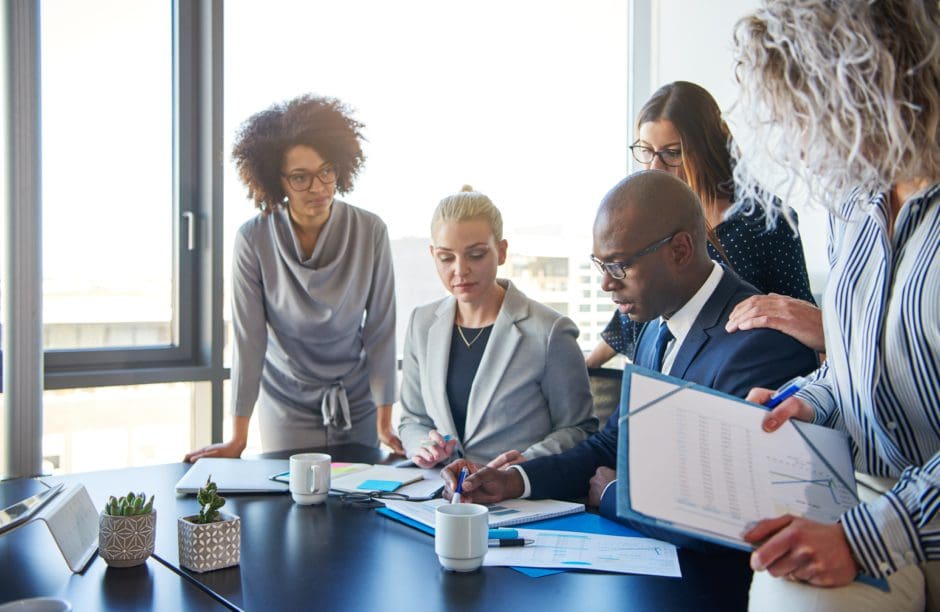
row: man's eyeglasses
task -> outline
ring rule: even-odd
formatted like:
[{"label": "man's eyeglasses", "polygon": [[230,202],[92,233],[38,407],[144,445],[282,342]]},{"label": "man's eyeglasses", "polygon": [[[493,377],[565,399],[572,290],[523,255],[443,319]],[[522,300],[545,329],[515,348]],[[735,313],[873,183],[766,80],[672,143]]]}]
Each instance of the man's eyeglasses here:
[{"label": "man's eyeglasses", "polygon": [[679,232],[675,232],[670,235],[653,243],[622,262],[603,262],[596,258],[593,254],[590,256],[591,260],[602,274],[607,274],[617,280],[622,280],[626,275],[627,270],[635,264],[637,260],[646,255],[651,254],[670,241]]},{"label": "man's eyeglasses", "polygon": [[657,151],[644,145],[634,144],[629,147],[635,160],[642,164],[651,164],[654,158],[658,157],[665,166],[672,167],[677,167],[682,166],[682,151],[679,149],[664,149]]},{"label": "man's eyeglasses", "polygon": [[287,175],[281,174],[287,181],[289,186],[295,191],[306,191],[310,189],[315,179],[319,179],[324,185],[334,183],[337,178],[336,169],[332,166],[325,166],[313,173],[307,172],[295,172]]}]

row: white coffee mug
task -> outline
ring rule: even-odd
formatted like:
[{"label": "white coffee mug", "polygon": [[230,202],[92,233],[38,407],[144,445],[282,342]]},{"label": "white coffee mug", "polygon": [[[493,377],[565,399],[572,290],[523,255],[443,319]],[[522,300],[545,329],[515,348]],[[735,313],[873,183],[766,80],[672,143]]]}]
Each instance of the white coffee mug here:
[{"label": "white coffee mug", "polygon": [[447,570],[459,572],[469,572],[475,570],[481,566],[488,549],[488,510],[486,506],[468,503],[438,505],[435,514],[435,551],[442,566]]},{"label": "white coffee mug", "polygon": [[327,499],[331,481],[331,456],[323,453],[303,453],[290,456],[289,464],[290,468],[289,477],[289,488],[293,501],[301,505],[320,504]]}]

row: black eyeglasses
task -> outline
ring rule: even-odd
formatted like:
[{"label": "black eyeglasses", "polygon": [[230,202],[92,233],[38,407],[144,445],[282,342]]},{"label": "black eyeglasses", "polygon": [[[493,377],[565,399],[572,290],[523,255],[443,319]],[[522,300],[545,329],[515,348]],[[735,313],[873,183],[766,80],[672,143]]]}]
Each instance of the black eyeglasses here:
[{"label": "black eyeglasses", "polygon": [[319,179],[324,185],[334,183],[337,179],[337,175],[335,167],[331,166],[325,166],[313,173],[307,172],[295,172],[287,175],[281,174],[287,181],[289,186],[295,191],[306,191],[310,189],[315,179]]},{"label": "black eyeglasses", "polygon": [[635,160],[642,164],[651,164],[654,158],[658,157],[665,166],[672,167],[677,167],[682,166],[682,153],[681,149],[664,149],[657,151],[644,145],[634,144],[629,147]]},{"label": "black eyeglasses", "polygon": [[602,275],[607,274],[617,280],[622,280],[626,275],[626,271],[635,264],[637,260],[644,256],[652,253],[670,241],[679,232],[675,232],[670,235],[653,243],[622,262],[603,262],[598,259],[592,254],[590,258]]},{"label": "black eyeglasses", "polygon": [[385,506],[382,500],[417,501],[427,501],[439,497],[443,490],[443,486],[429,495],[425,496],[410,496],[405,494],[383,491],[345,492],[340,497],[341,504],[348,506],[365,509],[376,508]]}]

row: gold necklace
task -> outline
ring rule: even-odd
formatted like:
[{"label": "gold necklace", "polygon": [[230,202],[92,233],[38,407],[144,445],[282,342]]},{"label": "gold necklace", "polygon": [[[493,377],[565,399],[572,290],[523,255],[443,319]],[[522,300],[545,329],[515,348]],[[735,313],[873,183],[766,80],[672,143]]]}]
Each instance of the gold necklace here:
[{"label": "gold necklace", "polygon": [[468,349],[470,349],[474,343],[478,340],[486,329],[486,327],[481,328],[473,339],[472,341],[468,341],[464,334],[461,326],[458,324],[456,324],[457,330],[460,337]]}]

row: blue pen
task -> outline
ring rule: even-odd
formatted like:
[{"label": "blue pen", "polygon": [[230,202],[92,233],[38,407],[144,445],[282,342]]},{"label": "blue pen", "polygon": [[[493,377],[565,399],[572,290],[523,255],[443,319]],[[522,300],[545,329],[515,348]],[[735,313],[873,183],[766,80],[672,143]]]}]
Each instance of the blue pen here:
[{"label": "blue pen", "polygon": [[764,405],[768,409],[772,409],[793,395],[805,386],[810,381],[807,378],[799,376],[782,385]]},{"label": "blue pen", "polygon": [[463,467],[459,474],[457,483],[454,494],[451,500],[451,504],[460,503],[461,499],[462,492],[462,488],[464,480],[469,473],[468,467]]}]

